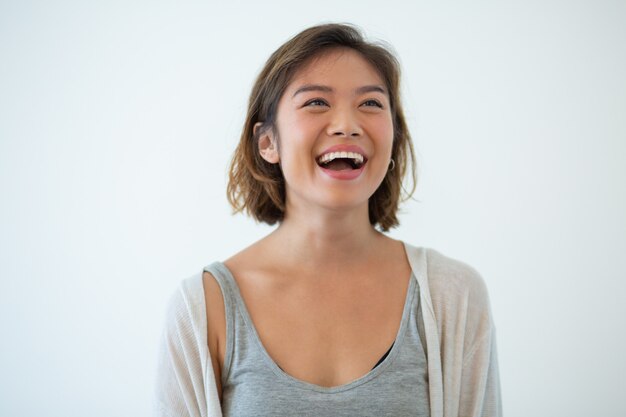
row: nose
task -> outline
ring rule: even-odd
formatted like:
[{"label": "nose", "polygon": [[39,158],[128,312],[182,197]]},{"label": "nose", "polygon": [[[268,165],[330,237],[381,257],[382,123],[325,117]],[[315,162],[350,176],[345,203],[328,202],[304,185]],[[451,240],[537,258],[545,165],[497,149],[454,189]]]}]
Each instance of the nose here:
[{"label": "nose", "polygon": [[333,136],[359,137],[363,134],[362,129],[358,121],[358,119],[351,109],[347,108],[342,109],[336,108],[333,112],[327,131],[328,135]]}]

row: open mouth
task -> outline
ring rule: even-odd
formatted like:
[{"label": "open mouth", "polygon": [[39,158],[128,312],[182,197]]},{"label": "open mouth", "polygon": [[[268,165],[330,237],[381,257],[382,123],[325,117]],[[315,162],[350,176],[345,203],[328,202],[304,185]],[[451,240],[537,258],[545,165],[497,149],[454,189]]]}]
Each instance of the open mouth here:
[{"label": "open mouth", "polygon": [[329,152],[319,157],[317,160],[318,165],[323,168],[335,171],[354,170],[362,168],[368,160],[363,155],[353,152]]}]

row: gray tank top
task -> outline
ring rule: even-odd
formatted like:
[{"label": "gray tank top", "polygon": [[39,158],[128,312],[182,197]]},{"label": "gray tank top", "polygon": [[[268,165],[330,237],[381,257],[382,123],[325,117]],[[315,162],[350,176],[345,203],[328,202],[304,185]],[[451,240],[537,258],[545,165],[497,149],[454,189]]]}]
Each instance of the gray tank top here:
[{"label": "gray tank top", "polygon": [[411,276],[399,330],[391,349],[369,373],[347,384],[333,387],[325,387],[299,380],[285,373],[271,358],[262,344],[245,305],[234,277],[223,263],[216,262],[204,268],[217,279],[224,297],[226,324],[226,347],[224,367],[221,374],[222,392],[222,412],[224,417],[263,416],[362,416],[429,416],[427,360],[423,346],[423,327],[419,305],[419,286],[415,277]]}]

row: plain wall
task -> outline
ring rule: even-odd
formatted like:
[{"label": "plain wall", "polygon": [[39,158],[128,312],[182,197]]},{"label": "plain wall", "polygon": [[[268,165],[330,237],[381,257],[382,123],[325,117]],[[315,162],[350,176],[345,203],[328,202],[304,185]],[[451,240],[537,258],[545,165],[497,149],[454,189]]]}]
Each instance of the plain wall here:
[{"label": "plain wall", "polygon": [[0,15],[0,416],[141,416],[149,414],[158,341],[167,298],[181,281],[215,260],[223,260],[272,230],[241,215],[232,217],[225,195],[227,165],[239,136],[249,90],[264,61],[281,43],[307,26],[328,21],[351,22],[362,27],[370,38],[386,40],[395,48],[403,67],[403,101],[418,154],[419,182],[414,200],[402,206],[401,226],[389,234],[416,245],[429,247],[474,266],[488,283],[496,324],[504,406],[506,416],[625,416],[626,408],[622,399],[626,372],[625,303],[626,231],[626,3],[622,1],[319,1],[313,2],[167,2],[1,1]]}]

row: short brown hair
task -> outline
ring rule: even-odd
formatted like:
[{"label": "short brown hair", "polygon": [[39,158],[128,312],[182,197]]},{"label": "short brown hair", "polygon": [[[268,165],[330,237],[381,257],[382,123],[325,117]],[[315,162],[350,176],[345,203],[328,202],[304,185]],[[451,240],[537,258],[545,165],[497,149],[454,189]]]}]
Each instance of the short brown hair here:
[{"label": "short brown hair", "polygon": [[[295,73],[312,58],[331,48],[341,47],[353,49],[362,55],[377,71],[385,83],[388,91],[394,132],[392,154],[395,165],[387,174],[378,188],[369,199],[369,218],[372,225],[378,225],[383,232],[398,225],[397,212],[402,190],[406,195],[403,200],[410,198],[416,187],[415,155],[400,100],[400,64],[387,46],[366,41],[358,28],[347,24],[323,24],[306,29],[287,41],[272,54],[257,78],[251,92],[243,132],[231,162],[227,192],[228,199],[235,212],[245,211],[259,221],[271,224],[282,221],[285,210],[285,181],[279,164],[271,164],[264,160],[258,151],[257,142],[260,134],[271,128],[276,134],[276,114],[279,101]],[[411,184],[409,192],[402,185],[406,172],[410,172]],[[258,122],[263,122],[263,126],[254,134],[254,125]]]}]

